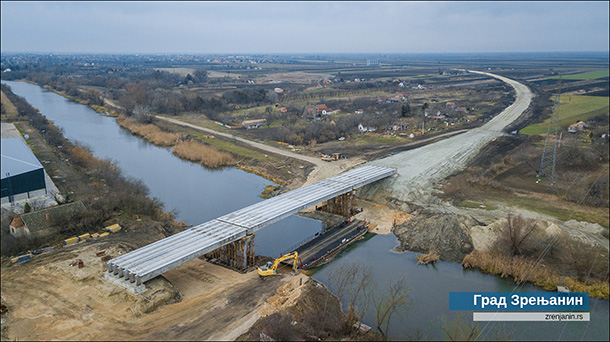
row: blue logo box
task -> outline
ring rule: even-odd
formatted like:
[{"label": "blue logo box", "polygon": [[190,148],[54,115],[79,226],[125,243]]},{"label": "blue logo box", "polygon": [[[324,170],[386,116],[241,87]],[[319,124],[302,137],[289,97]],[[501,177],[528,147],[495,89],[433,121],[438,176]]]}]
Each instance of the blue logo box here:
[{"label": "blue logo box", "polygon": [[481,311],[589,311],[589,292],[573,292],[569,293],[549,292],[522,292],[518,293],[504,292],[450,292],[449,301],[449,310],[456,310]]}]

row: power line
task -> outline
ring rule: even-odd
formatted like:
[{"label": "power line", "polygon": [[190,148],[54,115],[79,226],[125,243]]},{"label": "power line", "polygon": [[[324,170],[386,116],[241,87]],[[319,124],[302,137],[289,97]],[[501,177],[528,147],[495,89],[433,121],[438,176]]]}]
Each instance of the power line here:
[{"label": "power line", "polygon": [[[539,256],[534,263],[528,270],[525,275],[519,283],[515,286],[511,292],[512,293],[518,290],[520,291],[525,284],[527,278],[531,271],[535,268],[557,240],[560,234],[556,234],[545,247]],[[566,221],[568,221],[572,218],[576,211],[581,205],[584,201],[593,187],[597,182],[602,174],[606,172],[600,172],[594,181],[580,200]],[[487,339],[487,336],[496,323],[496,321],[488,321],[477,337],[475,339],[476,342],[478,340],[486,329],[487,331],[483,337],[483,339]],[[491,327],[487,330],[488,325],[491,324]],[[500,311],[496,311],[497,314]]]},{"label": "power line", "polygon": [[539,183],[543,177],[550,177],[551,185],[554,185],[556,181],[556,161],[557,147],[561,139],[562,133],[559,133],[558,126],[558,105],[560,104],[561,88],[562,80],[560,75],[559,82],[559,86],[555,96],[552,114],[547,131],[542,155],[540,165],[537,176],[537,183]]}]

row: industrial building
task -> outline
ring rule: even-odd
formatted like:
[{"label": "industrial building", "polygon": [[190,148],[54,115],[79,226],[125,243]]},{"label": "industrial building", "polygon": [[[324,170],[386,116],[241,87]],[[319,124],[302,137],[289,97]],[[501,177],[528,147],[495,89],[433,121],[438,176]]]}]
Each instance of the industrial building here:
[{"label": "industrial building", "polygon": [[41,164],[23,140],[19,138],[1,138],[1,178],[0,185],[2,198],[8,197],[12,203],[14,195],[25,194],[30,198],[30,193],[37,190],[46,189],[44,170]]}]

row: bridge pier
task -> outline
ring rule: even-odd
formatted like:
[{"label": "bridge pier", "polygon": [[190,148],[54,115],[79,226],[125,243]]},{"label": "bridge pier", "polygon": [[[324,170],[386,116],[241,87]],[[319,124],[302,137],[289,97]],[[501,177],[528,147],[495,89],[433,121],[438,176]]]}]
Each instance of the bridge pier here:
[{"label": "bridge pier", "polygon": [[254,233],[243,238],[219,248],[207,254],[206,257],[215,259],[222,264],[231,268],[241,271],[243,271],[254,265],[255,261],[254,245],[253,247]]},{"label": "bridge pier", "polygon": [[245,270],[254,264],[253,235],[248,235],[300,211],[325,201],[324,208],[330,212],[348,217],[355,213],[354,190],[361,187],[396,174],[396,169],[369,165],[357,168],[329,178],[251,205],[189,229],[117,257],[108,261],[108,271],[105,277],[118,281],[139,291],[144,288],[145,282],[167,271],[203,255],[208,255],[236,270]]},{"label": "bridge pier", "polygon": [[335,197],[328,200],[315,209],[322,211],[346,217],[354,216],[357,212],[356,211],[355,190],[343,194]]}]

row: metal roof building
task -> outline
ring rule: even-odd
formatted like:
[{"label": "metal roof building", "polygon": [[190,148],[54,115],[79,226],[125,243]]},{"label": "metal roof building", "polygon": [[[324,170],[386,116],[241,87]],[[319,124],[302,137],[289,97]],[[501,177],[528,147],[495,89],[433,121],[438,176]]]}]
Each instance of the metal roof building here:
[{"label": "metal roof building", "polygon": [[45,188],[44,168],[23,140],[19,138],[2,138],[0,142],[1,156],[0,164],[1,174],[0,186],[1,190],[1,197],[6,197],[37,190]]}]

